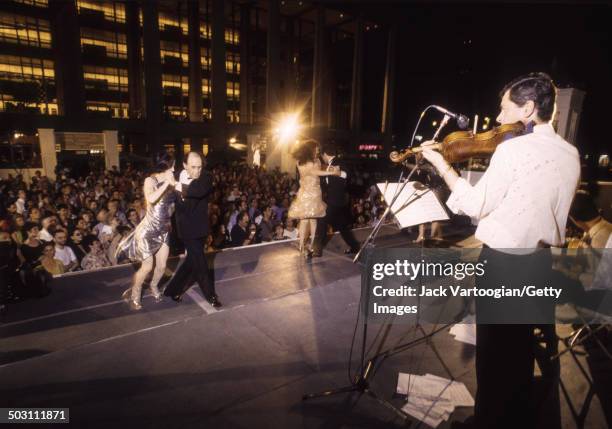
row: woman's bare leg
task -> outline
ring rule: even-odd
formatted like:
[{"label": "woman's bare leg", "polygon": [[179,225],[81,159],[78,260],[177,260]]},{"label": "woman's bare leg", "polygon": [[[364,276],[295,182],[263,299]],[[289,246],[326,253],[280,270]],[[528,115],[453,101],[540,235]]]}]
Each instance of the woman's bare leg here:
[{"label": "woman's bare leg", "polygon": [[169,246],[164,243],[155,255],[155,267],[153,277],[150,284],[151,294],[157,299],[159,299],[161,295],[159,290],[158,285],[166,270],[166,265],[169,253]]},{"label": "woman's bare leg", "polygon": [[147,276],[153,268],[153,256],[150,256],[143,261],[139,270],[135,273],[133,277],[133,281],[131,289],[131,301],[139,306],[141,301],[141,296],[142,286]]}]

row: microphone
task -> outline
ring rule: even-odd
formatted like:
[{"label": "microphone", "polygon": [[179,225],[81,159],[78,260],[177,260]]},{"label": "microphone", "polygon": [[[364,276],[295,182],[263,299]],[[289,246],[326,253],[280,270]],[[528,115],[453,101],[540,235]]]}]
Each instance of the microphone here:
[{"label": "microphone", "polygon": [[440,106],[436,105],[431,106],[440,112],[451,117],[455,119],[459,127],[459,128],[463,129],[467,128],[469,124],[469,120],[465,115],[453,113],[446,109]]}]

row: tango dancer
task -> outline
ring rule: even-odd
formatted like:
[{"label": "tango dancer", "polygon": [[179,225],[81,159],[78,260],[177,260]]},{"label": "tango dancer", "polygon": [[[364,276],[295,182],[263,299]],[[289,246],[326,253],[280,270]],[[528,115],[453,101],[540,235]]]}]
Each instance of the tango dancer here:
[{"label": "tango dancer", "polygon": [[164,295],[169,296],[175,301],[180,302],[184,293],[191,287],[195,277],[204,297],[213,307],[221,307],[221,303],[215,291],[214,283],[210,277],[207,260],[204,253],[205,240],[208,235],[208,199],[213,190],[212,176],[203,169],[203,158],[198,152],[190,152],[187,156],[184,166],[185,170],[181,174],[181,180],[176,186],[177,201],[176,206],[176,222],[179,238],[183,241],[186,251],[186,258],[175,273],[164,291]]},{"label": "tango dancer", "polygon": [[322,255],[322,250],[325,244],[327,225],[331,225],[335,231],[339,231],[342,238],[348,246],[344,253],[357,253],[359,250],[359,244],[349,226],[351,218],[349,203],[349,197],[346,189],[347,177],[347,168],[337,156],[335,156],[335,152],[329,145],[323,145],[321,152],[321,157],[327,170],[338,168],[341,173],[337,176],[326,176],[321,179],[323,189],[326,190],[326,212],[324,217],[319,219],[317,226],[314,242],[313,256],[318,257]]},{"label": "tango dancer", "polygon": [[161,301],[161,294],[158,288],[158,284],[164,274],[169,253],[169,234],[175,197],[173,190],[176,183],[174,177],[174,160],[172,156],[166,153],[162,153],[157,156],[155,164],[155,173],[145,179],[144,184],[144,192],[146,203],[146,214],[135,230],[123,239],[117,246],[116,255],[124,254],[129,260],[141,262],[141,266],[133,277],[132,286],[123,293],[122,297],[129,302],[131,309],[138,310],[142,309],[141,300],[142,284],[155,265],[155,267],[150,285],[151,292],[157,302]]},{"label": "tango dancer", "polygon": [[311,236],[314,240],[317,226],[317,219],[324,218],[326,211],[326,204],[322,201],[322,196],[320,180],[320,176],[340,176],[340,170],[336,167],[331,167],[328,172],[321,169],[320,154],[319,144],[314,140],[306,140],[293,149],[292,154],[297,161],[297,166],[300,178],[300,186],[296,197],[290,205],[288,213],[288,217],[294,219],[299,219],[298,233],[299,237],[299,251],[306,259],[312,256],[311,246],[307,246],[307,241]]}]

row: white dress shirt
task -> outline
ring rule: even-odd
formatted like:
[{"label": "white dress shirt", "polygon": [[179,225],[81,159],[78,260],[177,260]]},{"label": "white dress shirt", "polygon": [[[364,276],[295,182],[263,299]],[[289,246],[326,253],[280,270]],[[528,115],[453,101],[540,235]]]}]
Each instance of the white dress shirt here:
[{"label": "white dress shirt", "polygon": [[503,249],[534,249],[540,244],[559,246],[564,242],[566,223],[571,203],[579,182],[580,168],[578,149],[557,135],[550,124],[535,125],[532,133],[513,138],[498,145],[487,170],[475,186],[471,186],[465,179],[459,178],[447,202],[448,207],[455,213],[465,214],[479,221],[475,237],[492,248]]},{"label": "white dress shirt", "polygon": [[59,248],[56,244],[55,249],[55,259],[59,259],[63,264],[64,266],[68,266],[73,262],[77,260],[76,256],[74,252],[70,247],[66,246]]},{"label": "white dress shirt", "polygon": [[[335,157],[336,156],[334,156],[330,158],[327,166],[326,171],[330,171],[330,169],[332,166],[333,161]],[[341,178],[346,180],[347,178],[347,174],[346,172],[341,170],[340,172],[340,176]],[[326,183],[329,183],[328,176],[326,176],[325,179]]]}]

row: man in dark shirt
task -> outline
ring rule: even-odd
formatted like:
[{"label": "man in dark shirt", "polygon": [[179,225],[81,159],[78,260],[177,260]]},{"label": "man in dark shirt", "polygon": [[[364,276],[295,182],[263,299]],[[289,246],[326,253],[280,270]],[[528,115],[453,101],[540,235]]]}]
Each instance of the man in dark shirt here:
[{"label": "man in dark shirt", "polygon": [[231,234],[231,247],[245,246],[251,244],[255,237],[255,233],[248,233],[249,217],[247,211],[241,211],[238,216],[238,221],[232,229]]}]

